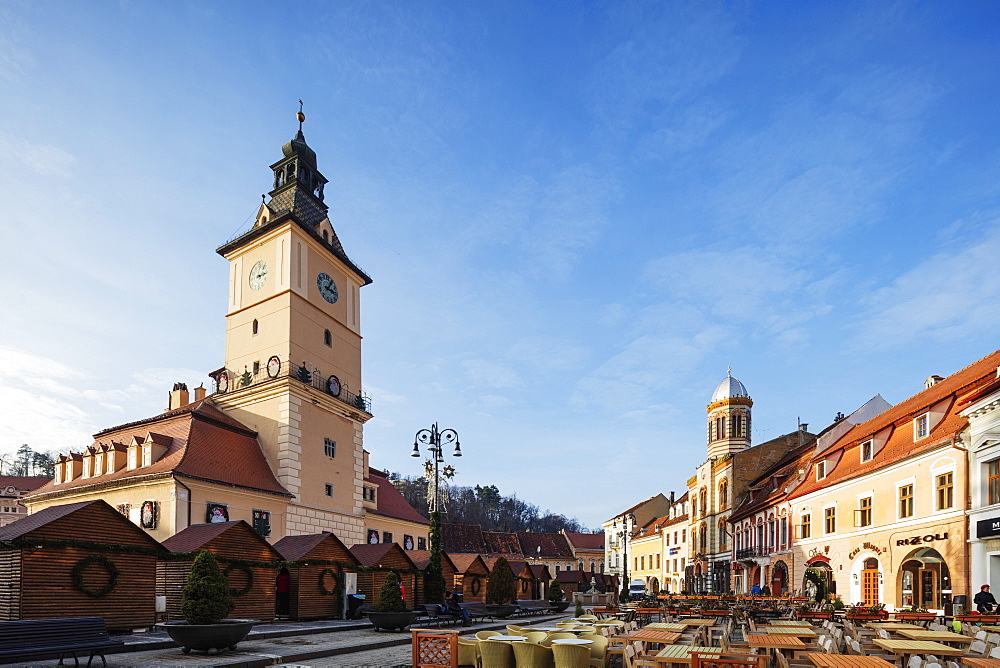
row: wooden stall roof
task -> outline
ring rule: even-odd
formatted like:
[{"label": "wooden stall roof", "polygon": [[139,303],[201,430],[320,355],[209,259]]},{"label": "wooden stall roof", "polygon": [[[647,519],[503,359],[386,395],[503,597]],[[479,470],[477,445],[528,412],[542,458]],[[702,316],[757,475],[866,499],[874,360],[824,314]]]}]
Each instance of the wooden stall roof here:
[{"label": "wooden stall roof", "polygon": [[[417,570],[424,571],[430,563],[430,550],[411,550],[406,552],[416,566]],[[442,569],[446,568],[450,565],[455,572],[459,572],[455,564],[446,553],[442,553]]]},{"label": "wooden stall roof", "polygon": [[327,532],[292,536],[287,536],[276,543],[274,547],[286,561],[299,561],[312,559],[334,559],[348,561],[356,565],[360,562],[350,551],[334,534]]},{"label": "wooden stall roof", "polygon": [[[199,524],[192,525],[164,541],[163,546],[173,552],[192,552],[204,549],[212,552],[222,560],[227,558],[263,561],[283,561],[282,555],[244,521],[240,520],[231,522]],[[247,551],[248,544],[254,547],[251,551]]]},{"label": "wooden stall roof", "polygon": [[480,555],[474,554],[453,554],[449,553],[447,556],[455,566],[458,573],[465,574],[474,574],[487,575],[490,569]]},{"label": "wooden stall roof", "polygon": [[358,544],[351,547],[350,551],[358,561],[360,565],[368,567],[382,565],[382,562],[399,562],[400,557],[404,560],[410,569],[417,570],[417,566],[404,550],[397,543],[383,543],[381,544]]},{"label": "wooden stall roof", "polygon": [[0,540],[27,540],[36,539],[78,541],[91,541],[95,543],[107,543],[109,525],[117,529],[116,545],[139,547],[165,551],[161,544],[103,500],[94,500],[48,507],[0,528]]},{"label": "wooden stall roof", "polygon": [[529,564],[528,567],[531,572],[533,577],[540,580],[549,581],[552,579],[547,565],[543,564]]}]

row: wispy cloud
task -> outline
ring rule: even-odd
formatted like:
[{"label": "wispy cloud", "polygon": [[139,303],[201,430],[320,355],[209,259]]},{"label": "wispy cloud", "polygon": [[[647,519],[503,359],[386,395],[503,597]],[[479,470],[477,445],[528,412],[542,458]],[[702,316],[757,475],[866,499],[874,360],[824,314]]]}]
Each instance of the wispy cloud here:
[{"label": "wispy cloud", "polygon": [[26,169],[40,176],[55,177],[63,179],[68,178],[72,175],[72,168],[76,161],[72,155],[56,147],[45,145],[34,144],[0,130],[0,168],[22,170]]}]

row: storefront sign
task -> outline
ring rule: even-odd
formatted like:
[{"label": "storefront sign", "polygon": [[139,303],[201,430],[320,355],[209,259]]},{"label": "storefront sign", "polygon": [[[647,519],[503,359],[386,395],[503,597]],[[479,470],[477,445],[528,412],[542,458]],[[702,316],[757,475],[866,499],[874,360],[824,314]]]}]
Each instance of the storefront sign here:
[{"label": "storefront sign", "polygon": [[977,537],[979,538],[990,537],[1000,535],[1000,518],[993,518],[991,519],[981,520],[977,522]]},{"label": "storefront sign", "polygon": [[930,534],[923,536],[916,536],[905,539],[900,539],[896,541],[896,546],[918,545],[948,539],[949,534],[946,532],[942,534]]},{"label": "storefront sign", "polygon": [[[866,542],[849,553],[849,559],[853,559],[864,550],[869,550],[879,554],[883,552],[882,548],[879,547],[873,543],[870,542]],[[896,544],[902,544],[901,542]],[[947,537],[947,534],[944,535]]]}]

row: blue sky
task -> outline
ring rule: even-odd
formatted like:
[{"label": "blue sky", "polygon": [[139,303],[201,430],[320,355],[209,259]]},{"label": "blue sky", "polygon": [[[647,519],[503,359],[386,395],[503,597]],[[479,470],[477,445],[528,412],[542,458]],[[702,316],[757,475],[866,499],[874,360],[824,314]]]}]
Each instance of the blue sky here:
[{"label": "blue sky", "polygon": [[333,223],[350,256],[376,280],[363,291],[364,390],[373,395],[375,416],[364,432],[373,465],[413,475],[421,468],[408,456],[414,432],[436,420],[461,432],[464,452],[456,484],[488,484],[594,526],[647,495],[681,489],[705,454],[705,405],[729,365],[753,395],[756,443],[793,430],[799,417],[816,431],[879,392],[893,404],[920,390],[927,375],[950,373],[997,349],[1000,320],[1000,156],[997,125],[1000,8],[994,3],[640,2],[636,3],[414,2],[5,2],[0,2],[0,224],[5,244],[0,302],[0,450],[84,448],[96,430],[160,412],[173,381],[197,385],[223,361],[226,264],[213,250],[247,225],[271,179],[268,167],[295,130],[296,99],[306,100],[306,137],[318,155]]}]

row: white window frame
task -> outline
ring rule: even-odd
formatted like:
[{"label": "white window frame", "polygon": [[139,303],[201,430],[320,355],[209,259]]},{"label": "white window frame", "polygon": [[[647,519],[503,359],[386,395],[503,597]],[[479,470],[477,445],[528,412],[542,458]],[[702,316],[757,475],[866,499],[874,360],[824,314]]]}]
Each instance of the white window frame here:
[{"label": "white window frame", "polygon": [[[895,485],[896,492],[895,497],[896,510],[895,512],[897,520],[907,520],[916,517],[916,477],[912,477],[905,480],[897,481]],[[912,485],[913,489],[912,502],[912,514],[908,517],[900,517],[900,489],[908,485]]]},{"label": "white window frame", "polygon": [[[869,528],[874,526],[874,490],[869,490],[864,492],[856,494],[856,507],[855,509],[858,514],[856,515],[855,528]],[[864,499],[871,499],[871,504],[870,508],[871,514],[871,523],[867,525],[860,525],[858,522],[860,521],[861,501]]]},{"label": "white window frame", "polygon": [[[873,439],[869,439],[861,443],[859,450],[861,463],[865,463],[871,461],[874,457],[874,443]],[[868,450],[868,458],[865,457],[865,453],[866,445]]]},{"label": "white window frame", "polygon": [[[816,480],[819,481],[824,479],[827,477],[828,473],[826,469],[827,460],[825,459],[815,463],[815,468]],[[820,474],[822,469],[822,476]]]},{"label": "white window frame", "polygon": [[[913,422],[914,437],[914,441],[921,440],[929,436],[930,432],[929,416],[929,412],[916,417]],[[923,420],[926,431],[922,436],[919,432],[919,428],[921,420]]]},{"label": "white window frame", "polygon": [[[836,503],[824,505],[822,508],[822,515],[821,519],[822,525],[822,536],[837,535],[837,527],[839,515]],[[835,527],[833,532],[827,532],[826,519],[826,511],[832,508],[834,511],[834,523]]]}]

